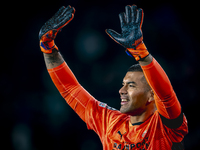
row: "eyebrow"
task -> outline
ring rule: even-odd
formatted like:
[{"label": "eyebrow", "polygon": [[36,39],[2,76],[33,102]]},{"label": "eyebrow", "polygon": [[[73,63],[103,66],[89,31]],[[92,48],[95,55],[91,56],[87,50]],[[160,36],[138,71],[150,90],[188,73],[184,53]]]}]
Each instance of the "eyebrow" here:
[{"label": "eyebrow", "polygon": [[[136,82],[132,81],[126,83],[129,84],[133,84],[137,85]],[[122,84],[124,83],[123,81]]]}]

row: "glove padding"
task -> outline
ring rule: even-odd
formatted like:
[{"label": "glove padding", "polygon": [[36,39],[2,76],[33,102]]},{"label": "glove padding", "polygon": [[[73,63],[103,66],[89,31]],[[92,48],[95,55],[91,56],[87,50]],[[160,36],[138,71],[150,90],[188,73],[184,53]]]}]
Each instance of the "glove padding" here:
[{"label": "glove padding", "polygon": [[136,49],[131,48],[127,48],[125,52],[126,52],[128,56],[133,57],[134,57],[136,61],[141,61],[145,59],[149,54],[149,53],[144,43],[143,42],[137,46]]},{"label": "glove padding", "polygon": [[[147,54],[148,51],[143,43],[143,37],[141,28],[142,26],[143,20],[143,16],[144,14],[142,9],[140,7],[138,10],[136,5],[132,5],[132,6],[127,5],[125,8],[125,14],[124,12],[119,14],[119,16],[121,27],[121,34],[120,34],[115,31],[111,29],[107,29],[106,32],[114,41],[126,48],[126,53],[130,56],[135,57],[137,61],[147,56],[149,53]],[[142,53],[146,55],[140,55],[140,53],[141,51],[136,52],[138,49],[138,47],[141,43],[140,49],[142,46]],[[144,53],[144,48],[147,52]],[[135,53],[133,54],[132,52],[134,51]]]},{"label": "glove padding", "polygon": [[58,32],[73,19],[75,11],[75,9],[69,5],[65,8],[63,5],[56,14],[43,25],[39,33],[40,45],[41,51],[45,53],[52,53],[53,48],[54,49],[58,50],[57,46],[55,45],[54,40],[55,39]]}]

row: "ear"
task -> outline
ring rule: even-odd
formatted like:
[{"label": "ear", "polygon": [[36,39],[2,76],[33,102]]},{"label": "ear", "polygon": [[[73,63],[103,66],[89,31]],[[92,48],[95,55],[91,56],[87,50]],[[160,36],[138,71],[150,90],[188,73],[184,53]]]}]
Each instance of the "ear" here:
[{"label": "ear", "polygon": [[146,103],[146,106],[152,103],[153,102],[154,103],[155,102],[154,99],[154,94],[152,90],[149,90],[148,93],[148,99]]},{"label": "ear", "polygon": [[149,103],[153,101],[154,101],[154,94],[153,90],[150,90],[149,93],[150,95],[148,101]]}]

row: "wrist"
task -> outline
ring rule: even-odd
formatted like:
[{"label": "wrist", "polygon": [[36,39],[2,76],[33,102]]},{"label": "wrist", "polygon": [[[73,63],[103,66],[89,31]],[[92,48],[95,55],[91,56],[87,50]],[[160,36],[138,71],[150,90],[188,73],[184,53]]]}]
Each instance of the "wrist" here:
[{"label": "wrist", "polygon": [[146,66],[150,64],[153,60],[153,56],[150,54],[142,60],[139,60],[139,64],[142,66]]},{"label": "wrist", "polygon": [[42,52],[45,53],[49,54],[52,53],[52,50],[55,49],[58,51],[58,48],[55,44],[54,39],[55,39],[57,34],[57,30],[51,30],[49,31],[42,36],[40,40],[40,47]]},{"label": "wrist", "polygon": [[51,69],[56,67],[63,63],[64,61],[63,57],[62,56],[58,51],[53,49],[52,52],[53,53],[43,53],[45,61],[45,63],[47,67],[47,69]]},{"label": "wrist", "polygon": [[40,41],[40,47],[42,52],[45,53],[49,54],[52,53],[53,48],[54,49],[58,51],[58,48],[55,44],[54,40],[49,41],[45,41],[45,42],[41,40]]},{"label": "wrist", "polygon": [[144,43],[142,41],[135,49],[131,48],[127,48],[126,53],[130,56],[134,57],[136,60],[136,61],[140,61],[146,58],[149,54],[149,53]]}]

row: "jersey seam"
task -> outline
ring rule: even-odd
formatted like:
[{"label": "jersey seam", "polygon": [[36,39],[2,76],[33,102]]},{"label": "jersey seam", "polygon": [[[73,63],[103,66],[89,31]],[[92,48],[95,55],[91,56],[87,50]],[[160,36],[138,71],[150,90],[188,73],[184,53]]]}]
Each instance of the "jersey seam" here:
[{"label": "jersey seam", "polygon": [[[67,90],[65,86],[58,77],[57,73],[54,71],[53,72],[58,80],[65,90],[66,92]],[[72,97],[76,100],[85,108],[87,107],[85,106],[72,94],[70,93],[72,92],[68,92],[71,96]],[[79,87],[82,87],[79,85],[78,83]]]}]

